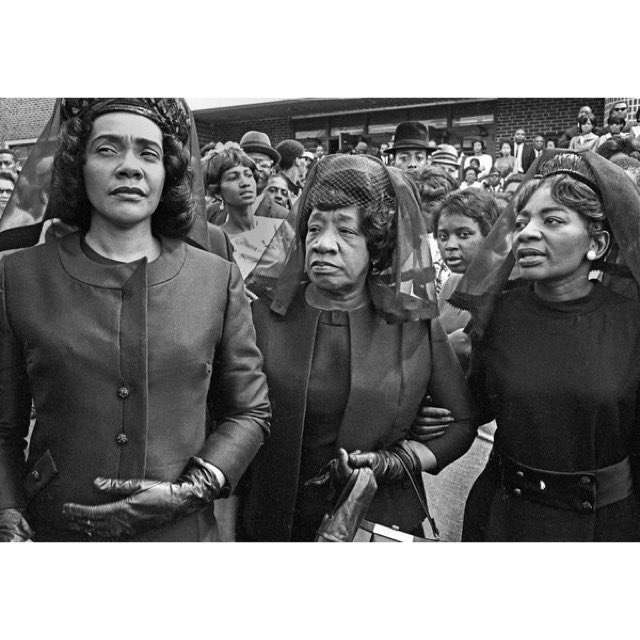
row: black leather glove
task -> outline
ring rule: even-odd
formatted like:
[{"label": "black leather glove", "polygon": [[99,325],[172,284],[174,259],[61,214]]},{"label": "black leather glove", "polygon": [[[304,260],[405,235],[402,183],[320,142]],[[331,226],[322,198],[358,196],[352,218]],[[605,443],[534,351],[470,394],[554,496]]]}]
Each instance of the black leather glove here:
[{"label": "black leather glove", "polygon": [[414,474],[420,470],[420,461],[412,450],[405,445],[407,441],[403,440],[384,450],[361,453],[354,452],[348,456],[349,466],[353,469],[364,467],[371,467],[379,485],[385,482],[391,482],[403,479],[406,474],[405,467],[409,473]]},{"label": "black leather glove", "polygon": [[387,449],[373,452],[361,452],[357,450],[349,454],[343,449],[339,449],[338,456],[330,462],[321,474],[307,481],[304,485],[321,485],[330,481],[334,489],[342,487],[346,484],[354,469],[364,467],[372,468],[378,484],[399,480],[404,477],[405,471],[400,460],[403,460],[408,471],[413,474],[421,469],[420,461],[411,448],[406,445],[407,440],[403,440],[393,445]]},{"label": "black leather glove", "polygon": [[30,540],[34,534],[20,510],[12,508],[0,509],[0,542],[24,542]]},{"label": "black leather glove", "polygon": [[198,511],[212,502],[223,493],[216,476],[206,463],[198,458],[192,458],[182,475],[174,482],[168,482],[140,479],[127,480],[104,478],[96,478],[94,484],[98,490],[113,495],[127,497],[112,503],[96,506],[92,506],[67,503],[63,506],[63,514],[67,517],[70,528],[90,536],[105,538],[115,538],[125,535],[133,535],[155,529]]}]

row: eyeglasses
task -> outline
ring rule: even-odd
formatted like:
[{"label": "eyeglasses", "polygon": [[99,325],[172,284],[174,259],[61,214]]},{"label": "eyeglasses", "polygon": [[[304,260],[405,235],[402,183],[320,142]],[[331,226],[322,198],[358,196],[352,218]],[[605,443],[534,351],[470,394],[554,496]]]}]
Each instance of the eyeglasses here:
[{"label": "eyeglasses", "polygon": [[273,166],[273,162],[268,160],[261,160],[259,161],[254,161],[256,165],[257,168],[267,170],[271,169]]},{"label": "eyeglasses", "polygon": [[627,110],[627,106],[623,106],[621,107],[615,107],[614,106],[613,111],[623,111]]}]

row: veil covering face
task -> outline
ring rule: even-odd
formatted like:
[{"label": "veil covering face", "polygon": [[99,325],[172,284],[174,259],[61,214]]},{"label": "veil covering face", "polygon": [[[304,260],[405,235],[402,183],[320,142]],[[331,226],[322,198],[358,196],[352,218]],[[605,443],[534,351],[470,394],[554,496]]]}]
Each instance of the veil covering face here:
[{"label": "veil covering face", "polygon": [[[611,233],[610,249],[606,257],[596,268],[603,272],[602,283],[626,295],[638,296],[638,286],[640,282],[640,192],[633,182],[620,167],[591,151],[573,152],[562,149],[547,149],[534,162],[527,173],[523,184],[532,179],[563,174],[571,176],[589,186],[601,199],[607,224]],[[505,289],[517,270],[512,250],[512,233],[515,227],[516,213],[515,209],[516,199],[515,195],[485,238],[478,254],[468,268],[449,301],[455,307],[469,311],[472,318],[466,330],[475,340],[481,338],[493,311],[497,298]]]},{"label": "veil covering face", "polygon": [[355,205],[361,210],[368,209],[391,212],[395,239],[390,265],[379,269],[374,264],[367,278],[368,289],[376,311],[390,323],[424,320],[437,316],[435,273],[431,259],[426,222],[421,211],[419,194],[416,186],[406,174],[394,168],[386,166],[377,158],[366,155],[330,155],[322,158],[311,170],[298,202],[276,234],[245,284],[254,294],[266,300],[274,312],[285,315],[300,285],[308,280],[304,270],[306,225],[315,204],[328,201],[338,203],[337,208]]},{"label": "veil covering face", "polygon": [[[185,100],[174,98],[64,98],[55,100],[53,113],[31,152],[17,181],[16,186],[0,220],[0,252],[32,246],[44,240],[44,231],[50,223],[47,208],[51,186],[54,157],[59,147],[62,124],[69,118],[87,112],[97,116],[106,113],[122,111],[144,116],[155,122],[165,134],[172,135],[185,145],[191,156],[190,167],[192,174],[192,206],[194,210],[194,222],[185,241],[208,251],[209,245],[206,221],[204,189],[195,121]],[[66,232],[76,230],[65,225]]]}]

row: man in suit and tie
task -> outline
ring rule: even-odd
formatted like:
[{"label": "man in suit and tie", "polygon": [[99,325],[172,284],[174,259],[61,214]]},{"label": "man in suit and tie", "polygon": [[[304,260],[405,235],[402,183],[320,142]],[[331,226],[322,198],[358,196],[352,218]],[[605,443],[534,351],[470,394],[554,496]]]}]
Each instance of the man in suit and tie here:
[{"label": "man in suit and tie", "polygon": [[531,165],[536,157],[534,149],[532,145],[525,142],[526,138],[526,133],[524,128],[518,128],[514,134],[514,173],[525,173]]},{"label": "man in suit and tie", "polygon": [[545,140],[543,135],[537,134],[533,139],[534,159],[538,158],[544,150],[545,146]]}]

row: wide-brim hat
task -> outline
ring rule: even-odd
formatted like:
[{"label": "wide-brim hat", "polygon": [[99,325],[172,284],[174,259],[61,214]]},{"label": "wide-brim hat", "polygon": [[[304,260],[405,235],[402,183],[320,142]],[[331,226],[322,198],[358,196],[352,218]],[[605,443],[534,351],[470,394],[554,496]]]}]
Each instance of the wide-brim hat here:
[{"label": "wide-brim hat", "polygon": [[274,164],[279,164],[281,157],[277,150],[272,147],[270,139],[268,135],[264,133],[256,131],[250,131],[245,133],[240,141],[240,147],[247,153],[253,152],[265,154],[274,161]]},{"label": "wide-brim hat", "polygon": [[390,154],[402,149],[422,149],[426,151],[430,150],[428,143],[428,131],[425,125],[418,121],[407,121],[399,124],[396,129],[394,136],[393,142],[391,147],[384,151],[385,154]]},{"label": "wide-brim hat", "polygon": [[444,149],[440,148],[431,153],[431,159],[432,165],[450,166],[451,167],[459,168],[458,158],[456,154]]}]

